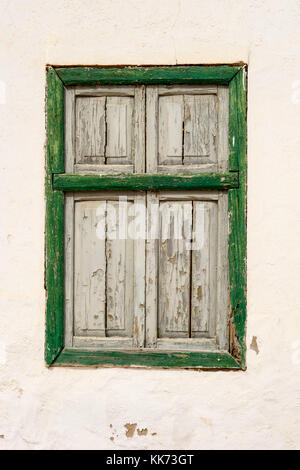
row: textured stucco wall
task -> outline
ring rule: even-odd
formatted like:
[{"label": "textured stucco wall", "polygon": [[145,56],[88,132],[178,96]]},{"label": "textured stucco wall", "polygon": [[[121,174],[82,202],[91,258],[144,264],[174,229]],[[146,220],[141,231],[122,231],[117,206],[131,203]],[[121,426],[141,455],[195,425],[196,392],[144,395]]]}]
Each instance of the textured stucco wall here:
[{"label": "textured stucco wall", "polygon": [[[0,449],[151,448],[300,448],[300,288],[300,221],[299,198],[300,164],[300,51],[300,1],[290,0],[114,0],[0,0],[0,170],[1,174],[0,195],[1,230],[0,237]],[[208,372],[155,370],[46,368],[43,360],[45,299],[43,285],[44,255],[44,110],[45,64],[155,64],[230,63],[243,60],[249,64],[248,152],[249,168],[248,211],[248,293],[247,372]],[[126,437],[126,423],[137,423],[138,428],[148,428],[148,435]],[[259,355],[250,348],[253,335],[257,337]]]}]

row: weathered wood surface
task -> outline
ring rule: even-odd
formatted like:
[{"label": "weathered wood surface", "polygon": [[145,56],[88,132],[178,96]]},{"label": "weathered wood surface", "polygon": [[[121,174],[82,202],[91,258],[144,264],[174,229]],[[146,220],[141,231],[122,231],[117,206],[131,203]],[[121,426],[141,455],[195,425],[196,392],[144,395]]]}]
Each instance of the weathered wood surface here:
[{"label": "weathered wood surface", "polygon": [[66,168],[68,172],[82,173],[121,173],[144,172],[145,168],[145,90],[143,86],[135,87],[117,87],[113,87],[79,88],[70,87],[65,90],[66,120],[66,136],[65,140],[66,152]]},{"label": "weathered wood surface", "polygon": [[46,243],[45,276],[46,298],[46,327],[45,360],[49,366],[56,358],[63,348],[64,324],[64,313],[63,309],[64,293],[64,205],[62,192],[54,190],[52,184],[52,173],[64,172],[64,106],[63,85],[52,68],[49,68],[47,72],[47,99],[46,103],[47,115],[47,136],[46,159],[46,178],[45,182],[46,204]]},{"label": "weathered wood surface", "polygon": [[181,84],[206,84],[210,83],[215,84],[223,84],[227,85],[234,76],[239,70],[241,66],[230,66],[226,65],[220,66],[196,66],[178,66],[174,67],[170,66],[150,67],[133,67],[135,66],[121,68],[107,67],[103,68],[99,67],[57,67],[56,72],[65,85],[95,86],[100,84],[105,85],[120,85],[143,84],[143,85],[172,84],[176,83]]},{"label": "weathered wood surface", "polygon": [[99,336],[105,336],[106,294],[106,267],[105,244],[105,230],[102,238],[98,237],[96,228],[98,223],[100,211],[105,218],[106,206],[106,201],[85,201],[85,202],[75,202],[75,220],[74,224],[75,230],[74,265],[74,317],[75,335],[91,335],[94,329]]},{"label": "weathered wood surface", "polygon": [[246,158],[247,146],[247,108],[246,104],[247,96],[247,82],[246,69],[244,68],[238,72],[230,84],[229,91],[229,141],[230,147],[229,168],[234,171],[238,169],[240,183],[239,188],[228,192],[229,236],[228,248],[230,289],[231,313],[229,328],[229,349],[232,354],[241,365],[245,368],[246,354],[246,342],[245,338],[246,320],[246,257],[247,235],[246,231],[247,201],[246,197],[247,191],[247,162]]},{"label": "weathered wood surface", "polygon": [[103,193],[75,193],[66,197],[66,224],[69,228],[65,235],[66,270],[65,301],[67,346],[88,345],[88,340],[79,338],[98,338],[92,340],[91,347],[96,344],[104,348],[106,337],[108,348],[111,343],[115,348],[144,347],[145,317],[145,241],[143,237],[133,238],[140,229],[136,224],[146,225],[145,210],[135,219],[136,211],[145,206],[145,198],[144,194],[124,193],[101,192]]},{"label": "weathered wood surface", "polygon": [[161,230],[159,244],[158,297],[159,301],[158,316],[158,333],[159,337],[189,337],[190,307],[191,260],[191,255],[190,244],[192,237],[192,202],[171,201],[161,203],[160,208],[160,224]]},{"label": "weathered wood surface", "polygon": [[177,351],[171,352],[169,351],[163,352],[152,350],[131,351],[106,351],[102,350],[94,351],[81,349],[65,349],[56,360],[56,365],[62,365],[95,366],[99,365],[108,366],[126,366],[176,368],[185,368],[224,369],[241,369],[240,365],[227,351],[215,352],[181,352]]},{"label": "weathered wood surface", "polygon": [[[192,192],[170,191],[172,192],[147,193],[148,217],[148,233],[146,263],[146,346],[150,348],[176,349],[171,340],[179,340],[186,350],[202,348],[216,349],[225,343],[228,315],[228,293],[223,300],[225,287],[219,284],[225,282],[228,269],[226,248],[228,227],[226,223],[227,217],[227,197],[224,193],[196,191]],[[182,230],[182,239],[178,239],[178,227]],[[211,343],[200,340],[211,338]],[[222,241],[218,236],[222,234]]]},{"label": "weathered wood surface", "polygon": [[100,164],[105,162],[106,144],[106,97],[78,97],[76,101],[76,163],[96,163]]},{"label": "weathered wood surface", "polygon": [[179,176],[173,175],[150,175],[146,174],[130,175],[80,175],[72,174],[54,175],[53,180],[53,185],[55,189],[59,189],[65,191],[79,191],[120,190],[137,191],[180,190],[222,190],[238,188],[239,182],[238,174],[234,172],[225,172],[215,173],[203,173],[195,175],[183,175]]},{"label": "weathered wood surface", "polygon": [[[46,359],[48,364],[52,363],[58,355],[57,364],[91,364],[124,365],[131,364],[164,367],[192,367],[193,362],[200,367],[228,367],[239,368],[245,366],[245,325],[246,311],[245,288],[246,277],[245,270],[246,236],[245,225],[246,211],[246,74],[238,66],[228,81],[216,82],[227,85],[231,79],[230,88],[230,159],[229,168],[233,175],[232,186],[222,187],[214,182],[215,186],[201,186],[201,189],[229,190],[230,237],[229,241],[230,285],[232,313],[229,324],[230,336],[229,350],[234,357],[225,353],[226,345],[226,335],[221,325],[220,315],[226,301],[219,301],[216,324],[218,346],[222,353],[174,353],[174,357],[168,353],[155,353],[157,359],[152,359],[153,354],[145,352],[134,357],[135,353],[131,355],[121,351],[115,353],[107,351],[91,352],[64,350],[61,354],[62,344],[63,319],[60,299],[62,299],[59,279],[63,279],[63,271],[55,264],[63,259],[62,241],[63,219],[63,203],[62,192],[65,188],[55,187],[55,181],[64,170],[63,159],[63,129],[61,133],[63,121],[63,112],[62,85],[54,74],[48,76],[48,87],[54,99],[48,95],[47,106],[47,136],[54,130],[50,145],[47,149],[48,170],[46,184],[47,195],[49,199],[47,204],[47,243],[53,247],[55,241],[55,254],[56,262],[46,270],[46,285],[48,289]],[[220,193],[219,204],[222,208],[218,217],[218,266],[222,257],[223,263],[217,277],[219,285],[226,285],[226,259],[220,255],[226,246],[226,217],[220,215],[226,208],[224,193]],[[219,153],[219,145],[226,146],[226,125],[224,131],[218,130],[217,144]],[[119,185],[110,179],[107,186],[100,189],[137,189]],[[223,112],[222,120],[226,121],[226,100],[227,86],[218,89],[224,88]],[[219,169],[223,172],[228,169],[228,163],[224,157],[219,163]],[[49,280],[53,266],[55,274],[55,293]],[[59,302],[57,311],[51,310],[52,300]],[[83,341],[93,338],[95,348],[100,347],[96,344],[99,337],[85,337]],[[86,178],[79,190],[91,190],[86,185]],[[143,183],[141,188],[139,179],[138,190],[148,190]],[[51,248],[47,250],[47,263],[50,258]],[[195,342],[205,340],[210,338],[195,338]],[[179,188],[171,185],[168,189],[174,190]],[[158,171],[166,171],[161,165]],[[48,239],[53,234],[52,244]],[[52,116],[52,109],[58,110]],[[158,340],[168,342],[169,338]],[[75,347],[81,347],[79,340]],[[187,172],[193,170],[191,164]],[[68,180],[66,186],[72,187]],[[223,248],[219,246],[222,238]],[[67,171],[75,171],[69,169],[66,164]],[[166,96],[170,92],[166,89]],[[173,171],[177,171],[176,164]],[[50,185],[54,179],[54,186]],[[160,186],[156,180],[155,185]],[[155,80],[149,83],[155,84]],[[182,83],[192,83],[187,81]]]},{"label": "weathered wood surface", "polygon": [[196,173],[208,171],[228,170],[228,87],[224,86],[211,87],[204,85],[202,86],[180,86],[160,87],[150,86],[146,87],[147,136],[146,140],[147,172],[152,173],[168,173],[173,174]]}]

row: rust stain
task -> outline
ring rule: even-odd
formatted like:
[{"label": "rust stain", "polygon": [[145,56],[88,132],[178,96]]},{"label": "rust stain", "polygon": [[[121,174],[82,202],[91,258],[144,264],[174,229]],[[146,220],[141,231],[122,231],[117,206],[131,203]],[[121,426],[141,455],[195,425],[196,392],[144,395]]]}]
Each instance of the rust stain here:
[{"label": "rust stain", "polygon": [[198,286],[197,291],[197,300],[200,301],[202,300],[203,294],[202,290],[202,286]]},{"label": "rust stain", "polygon": [[123,426],[127,429],[126,433],[126,437],[128,438],[132,438],[134,434],[137,424],[138,423],[127,423]]},{"label": "rust stain", "polygon": [[234,321],[234,312],[233,310],[229,319],[229,340],[230,352],[232,355],[237,361],[237,362],[241,363],[241,358],[242,354],[241,347],[237,338],[236,333],[236,327]]},{"label": "rust stain", "polygon": [[147,428],[141,429],[138,428],[137,431],[138,435],[140,436],[144,435],[145,437],[148,433],[148,429]]},{"label": "rust stain", "polygon": [[257,355],[259,354],[259,350],[257,342],[257,338],[258,337],[254,336],[253,335],[250,347],[251,350],[255,351]]}]

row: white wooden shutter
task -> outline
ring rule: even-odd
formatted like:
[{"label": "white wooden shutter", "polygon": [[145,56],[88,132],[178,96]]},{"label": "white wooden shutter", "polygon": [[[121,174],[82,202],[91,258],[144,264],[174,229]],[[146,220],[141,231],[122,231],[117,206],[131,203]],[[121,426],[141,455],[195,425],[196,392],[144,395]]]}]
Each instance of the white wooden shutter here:
[{"label": "white wooden shutter", "polygon": [[[227,194],[215,191],[207,192],[200,191],[162,192],[116,192],[66,193],[65,204],[65,343],[69,347],[120,349],[132,349],[143,348],[169,350],[220,350],[228,348],[227,320],[228,316],[228,268],[227,251],[228,233]],[[219,86],[137,86],[133,87],[76,87],[66,89],[66,171],[70,173],[195,173],[203,171],[220,171],[228,169],[228,87]],[[142,234],[147,227],[147,241]]]},{"label": "white wooden shutter", "polygon": [[143,233],[145,225],[145,198],[144,194],[97,192],[68,194],[66,198],[66,228],[65,243],[66,265],[65,275],[66,279],[65,305],[66,317],[66,334],[68,346],[89,347],[121,348],[144,347],[145,300],[144,296],[145,244]]},{"label": "white wooden shutter", "polygon": [[140,173],[145,171],[145,89],[141,87],[101,87],[89,88],[85,87],[67,88],[66,93],[66,171],[84,174],[97,172],[102,173]]},{"label": "white wooden shutter", "polygon": [[147,199],[148,215],[148,235],[146,255],[146,347],[152,348],[176,350],[181,349],[208,350],[225,349],[227,345],[226,329],[228,296],[226,287],[228,282],[227,265],[227,239],[228,235],[227,214],[227,195],[220,192],[177,192],[148,193]]},{"label": "white wooden shutter", "polygon": [[147,173],[195,173],[203,171],[227,170],[228,166],[228,87],[222,86],[206,86],[173,86],[165,87],[149,86],[146,91],[147,133]]}]

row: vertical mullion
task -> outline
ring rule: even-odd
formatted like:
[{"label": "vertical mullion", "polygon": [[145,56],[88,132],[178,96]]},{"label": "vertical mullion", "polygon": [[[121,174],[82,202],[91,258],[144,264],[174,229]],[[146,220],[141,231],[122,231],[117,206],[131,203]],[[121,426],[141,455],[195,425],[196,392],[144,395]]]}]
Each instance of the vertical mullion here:
[{"label": "vertical mullion", "polygon": [[134,231],[129,232],[129,236],[135,236],[134,245],[134,304],[133,327],[133,346],[136,348],[143,348],[145,345],[145,311],[146,313],[145,304],[145,240],[146,234],[144,229],[146,228],[145,193],[134,196],[134,221],[132,222],[134,225]]},{"label": "vertical mullion", "polygon": [[146,253],[146,335],[146,348],[156,348],[157,344],[157,338],[158,326],[157,322],[158,316],[158,298],[157,294],[158,290],[158,241],[159,219],[159,198],[156,192],[147,192],[147,230]]},{"label": "vertical mullion", "polygon": [[146,88],[146,173],[157,173],[158,133],[158,87],[150,86]]},{"label": "vertical mullion", "polygon": [[146,128],[145,130],[146,114],[146,105],[145,101],[146,99],[146,93],[145,86],[135,86],[134,105],[134,123],[133,128],[134,132],[133,147],[134,152],[133,157],[134,173],[145,173],[146,169],[145,142],[145,136]]}]

